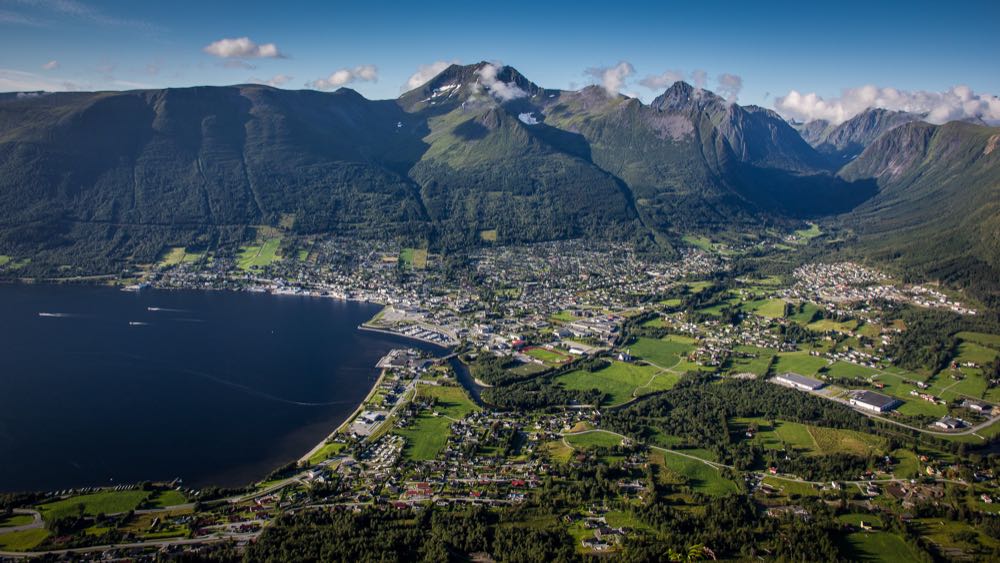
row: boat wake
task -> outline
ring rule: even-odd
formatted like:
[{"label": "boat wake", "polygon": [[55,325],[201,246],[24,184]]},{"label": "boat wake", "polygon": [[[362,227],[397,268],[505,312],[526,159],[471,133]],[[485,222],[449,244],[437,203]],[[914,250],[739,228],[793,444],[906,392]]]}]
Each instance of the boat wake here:
[{"label": "boat wake", "polygon": [[201,378],[238,390],[253,396],[275,402],[297,406],[310,407],[322,407],[349,404],[357,404],[357,402],[346,400],[323,402],[312,402],[298,401],[281,397],[240,384],[206,372],[178,367],[158,361],[151,361],[147,358],[129,353],[117,352],[109,355],[122,359],[126,359],[132,362],[141,362],[147,366]]},{"label": "boat wake", "polygon": [[67,313],[57,313],[43,312],[39,312],[38,315],[39,317],[54,318],[70,318],[78,316],[73,314]]},{"label": "boat wake", "polygon": [[243,391],[248,394],[261,398],[277,402],[296,406],[313,407],[321,407],[356,403],[352,401],[310,402],[298,401],[276,396],[250,387],[221,378],[211,374],[195,370],[185,369],[179,369],[180,372],[209,380],[219,384]]},{"label": "boat wake", "polygon": [[154,312],[158,312],[181,313],[188,313],[191,311],[184,309],[180,309],[161,307],[147,307],[147,311]]}]

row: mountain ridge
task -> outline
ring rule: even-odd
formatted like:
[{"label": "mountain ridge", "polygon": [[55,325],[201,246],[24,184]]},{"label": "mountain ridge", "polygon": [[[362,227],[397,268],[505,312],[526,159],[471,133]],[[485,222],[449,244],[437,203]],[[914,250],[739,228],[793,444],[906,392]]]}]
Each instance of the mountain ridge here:
[{"label": "mountain ridge", "polygon": [[[290,219],[293,232],[403,238],[446,250],[484,244],[480,232],[495,232],[498,242],[530,242],[575,237],[607,238],[669,248],[687,233],[794,228],[804,220],[879,219],[879,201],[916,207],[918,202],[895,194],[914,189],[887,176],[890,166],[876,154],[895,155],[907,170],[920,168],[917,138],[893,143],[888,135],[917,120],[913,115],[871,109],[835,128],[812,125],[793,127],[772,110],[730,103],[711,92],[677,81],[649,104],[593,86],[573,91],[543,89],[511,67],[485,62],[450,66],[426,83],[391,100],[370,100],[349,87],[327,92],[244,85],[0,97],[0,253],[34,256],[37,273],[68,264],[111,272],[128,262],[151,261],[168,245],[225,246],[246,238],[250,227]],[[976,125],[955,134],[981,138]]]}]

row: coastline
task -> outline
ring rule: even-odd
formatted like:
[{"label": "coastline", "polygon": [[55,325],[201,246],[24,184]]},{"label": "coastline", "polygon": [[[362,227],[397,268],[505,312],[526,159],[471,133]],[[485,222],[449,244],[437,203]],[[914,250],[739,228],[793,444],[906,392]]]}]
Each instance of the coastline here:
[{"label": "coastline", "polygon": [[[441,348],[443,350],[450,350],[454,348],[456,344],[446,345],[439,342],[417,337],[386,329],[372,326],[366,322],[358,326],[358,330],[363,330],[385,334],[420,342]],[[383,306],[384,311],[385,306]]]},{"label": "coastline", "polygon": [[[301,464],[307,462],[309,458],[325,446],[334,437],[339,433],[363,410],[364,406],[372,397],[382,382],[387,370],[383,369],[369,392],[354,411],[334,430],[299,459],[297,463]],[[455,346],[445,346],[439,343],[385,329],[370,326],[367,322],[358,326],[359,330],[371,331],[389,335],[436,347],[443,352],[451,352]],[[462,382],[462,378],[456,372],[456,378],[477,404],[484,404],[477,389],[470,389]],[[490,387],[469,376],[470,382],[474,385],[484,388]],[[453,355],[444,354],[437,359],[447,358],[451,361],[460,361]]]},{"label": "coastline", "polygon": [[300,465],[307,462],[314,455],[324,447],[362,412],[366,403],[372,398],[381,384],[387,372],[387,369],[382,369],[369,392],[350,415],[327,436],[296,461]]},{"label": "coastline", "polygon": [[[327,436],[297,460],[298,464],[306,463],[314,455],[324,447],[362,412],[366,403],[372,398],[381,384],[387,372],[386,368],[382,369],[369,392],[350,415]],[[435,346],[443,351],[448,351],[452,349],[439,343],[384,329],[368,326],[367,322],[359,325],[358,329],[390,335]],[[381,304],[384,310],[385,304]],[[376,315],[380,314],[381,310]],[[368,301],[364,302],[373,303]]]}]

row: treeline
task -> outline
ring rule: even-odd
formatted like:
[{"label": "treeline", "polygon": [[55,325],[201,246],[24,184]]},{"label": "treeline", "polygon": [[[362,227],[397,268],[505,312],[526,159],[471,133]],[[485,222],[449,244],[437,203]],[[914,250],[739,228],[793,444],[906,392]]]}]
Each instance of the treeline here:
[{"label": "treeline", "polygon": [[479,355],[469,366],[470,372],[474,377],[487,384],[493,386],[483,390],[482,397],[484,401],[501,409],[515,408],[528,410],[573,404],[586,404],[599,405],[605,398],[605,394],[597,390],[568,390],[552,381],[560,375],[579,369],[593,372],[608,366],[609,361],[601,357],[578,360],[565,365],[539,373],[524,375],[515,373],[508,369],[512,361],[510,357],[484,353]]},{"label": "treeline", "polygon": [[673,389],[645,400],[638,401],[622,409],[607,411],[603,422],[607,427],[645,442],[652,441],[657,433],[682,437],[689,447],[705,447],[716,453],[722,463],[744,469],[751,468],[762,455],[764,449],[730,433],[729,420],[735,417],[745,418],[758,417],[770,420],[783,420],[864,431],[872,431],[873,422],[843,405],[801,393],[795,393],[764,381],[715,381],[712,376],[689,374]]},{"label": "treeline", "polygon": [[509,515],[490,511],[484,508],[456,509],[429,508],[420,512],[370,509],[359,512],[337,511],[308,511],[293,515],[284,515],[266,529],[257,542],[249,546],[245,555],[245,561],[425,561],[430,562],[467,561],[469,554],[478,553],[486,555],[499,562],[519,562],[542,561],[565,562],[578,561],[573,540],[564,529],[534,524],[530,526],[517,526],[508,521]]}]

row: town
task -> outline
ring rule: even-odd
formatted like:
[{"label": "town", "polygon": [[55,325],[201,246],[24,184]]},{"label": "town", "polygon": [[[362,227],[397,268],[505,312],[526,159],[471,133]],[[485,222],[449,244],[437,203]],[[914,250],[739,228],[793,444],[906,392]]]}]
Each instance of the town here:
[{"label": "town", "polygon": [[[578,554],[620,554],[657,533],[643,507],[657,498],[679,511],[702,510],[716,500],[742,494],[774,522],[828,520],[841,536],[861,549],[879,541],[909,552],[990,558],[1000,550],[994,527],[949,518],[946,533],[935,531],[943,507],[959,505],[991,523],[999,485],[995,459],[978,453],[1000,432],[999,335],[961,331],[943,366],[911,368],[897,357],[908,331],[906,314],[949,314],[976,320],[976,310],[956,297],[924,285],[901,284],[871,267],[845,262],[803,264],[784,276],[735,274],[731,250],[688,248],[670,257],[643,256],[627,245],[572,241],[479,249],[458,269],[448,257],[382,243],[329,238],[268,249],[268,241],[233,258],[175,252],[131,286],[249,291],[380,303],[384,309],[358,329],[395,333],[422,345],[394,350],[372,366],[381,376],[359,409],[315,448],[255,484],[236,491],[194,490],[179,483],[142,483],[121,490],[87,489],[60,491],[24,499],[4,517],[15,526],[0,527],[0,557],[15,557],[16,548],[120,558],[182,553],[210,555],[225,546],[251,550],[287,514],[305,512],[493,510],[511,514],[555,505],[553,525],[569,535]],[[669,414],[694,399],[688,389],[736,398],[720,402],[711,429],[689,427]],[[600,492],[572,493],[585,480]],[[726,546],[705,544],[706,554]]]}]

